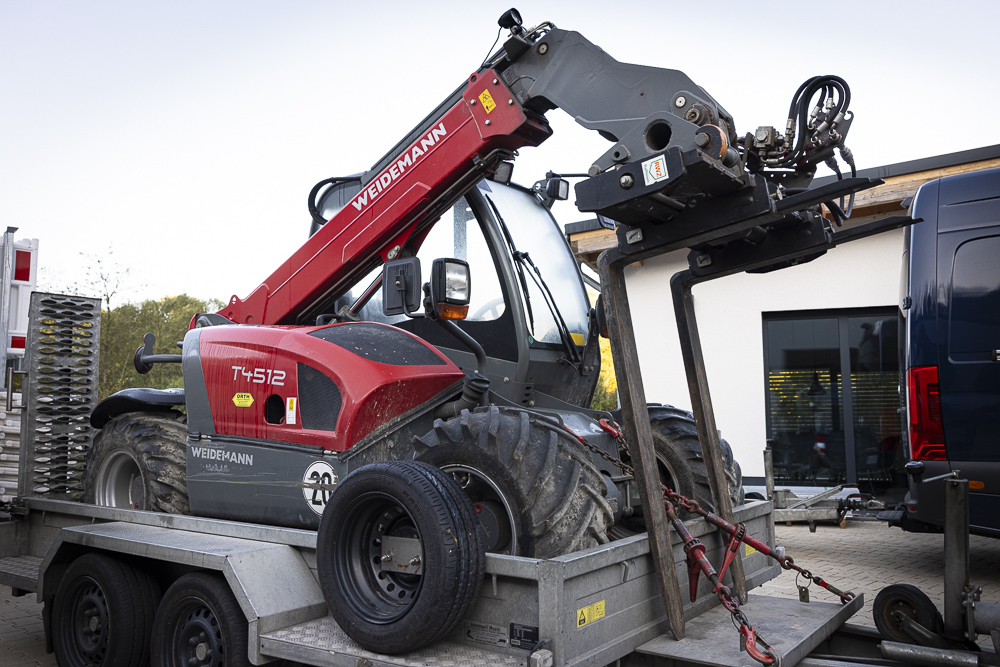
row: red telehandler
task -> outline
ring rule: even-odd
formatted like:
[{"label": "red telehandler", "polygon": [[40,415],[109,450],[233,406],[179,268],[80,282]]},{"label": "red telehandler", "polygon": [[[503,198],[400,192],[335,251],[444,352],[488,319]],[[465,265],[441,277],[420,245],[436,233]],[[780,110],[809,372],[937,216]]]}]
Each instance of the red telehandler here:
[{"label": "red telehandler", "polygon": [[[697,348],[684,348],[697,416],[665,405],[646,405],[637,368],[622,267],[678,248],[691,248],[691,270],[673,291],[681,312],[696,281],[742,270],[771,270],[817,256],[834,245],[831,225],[849,216],[852,193],[872,184],[868,179],[848,178],[819,190],[806,189],[821,161],[835,166],[835,150],[855,170],[844,140],[852,119],[848,86],[836,76],[812,77],[795,94],[784,131],[766,125],[741,137],[731,116],[706,92],[679,71],[620,63],[579,34],[545,23],[526,30],[514,9],[499,20],[508,35],[502,47],[366,173],[320,182],[308,197],[314,234],[248,296],[194,318],[180,354],[157,354],[150,334],[134,358],[140,373],[159,363],[183,364],[184,390],[129,389],[103,400],[90,418],[100,431],[87,458],[83,498],[91,504],[318,530],[315,564],[323,594],[338,625],[362,646],[384,653],[409,651],[449,635],[480,595],[486,552],[536,558],[556,557],[650,530],[662,550],[666,524],[659,483],[728,518],[742,499],[740,469],[715,431]],[[615,227],[620,247],[601,258],[603,297],[590,310],[578,266],[548,210],[553,200],[569,198],[569,182],[552,173],[529,189],[510,185],[511,161],[523,147],[539,145],[552,134],[544,114],[558,107],[612,143],[575,186],[576,206]],[[156,629],[153,652],[203,660],[213,641],[201,639],[200,608],[182,600],[214,600],[202,584],[180,577],[169,587],[154,620],[155,604],[136,604],[137,624]],[[598,334],[610,332],[622,397],[620,414],[588,409],[600,367]],[[55,633],[57,655],[83,656],[94,637],[83,631]],[[99,638],[113,655],[140,654],[136,637]],[[57,598],[56,621],[67,623],[91,600]],[[76,560],[69,585],[96,578]],[[152,592],[151,575],[136,568],[127,573]]]}]

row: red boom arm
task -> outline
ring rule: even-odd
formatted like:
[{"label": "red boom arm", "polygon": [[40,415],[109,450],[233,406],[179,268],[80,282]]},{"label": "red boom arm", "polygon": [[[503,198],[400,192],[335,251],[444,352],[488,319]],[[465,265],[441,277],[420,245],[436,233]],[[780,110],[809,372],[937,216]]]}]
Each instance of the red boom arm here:
[{"label": "red boom arm", "polygon": [[449,206],[482,176],[486,158],[496,151],[510,153],[524,146],[537,146],[552,133],[544,118],[525,112],[499,76],[491,69],[471,75],[461,99],[430,125],[428,132],[413,142],[339,212],[244,300],[235,297],[218,313],[235,322],[258,324],[295,324],[299,316],[342,285],[377,255],[385,261],[392,248],[402,247],[428,215]]}]

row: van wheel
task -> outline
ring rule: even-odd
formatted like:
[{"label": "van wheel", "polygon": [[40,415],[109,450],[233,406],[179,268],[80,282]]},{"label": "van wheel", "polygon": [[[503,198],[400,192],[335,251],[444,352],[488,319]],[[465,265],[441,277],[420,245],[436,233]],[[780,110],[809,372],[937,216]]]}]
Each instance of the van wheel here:
[{"label": "van wheel", "polygon": [[[652,431],[654,447],[662,483],[687,498],[697,500],[703,509],[714,511],[715,507],[712,498],[706,466],[697,431],[697,426],[692,413],[669,405],[647,404]],[[743,504],[742,472],[727,441],[720,440],[724,473],[733,507]],[[646,530],[642,515],[627,519],[614,527],[612,534],[618,539]],[[621,410],[611,412],[614,420],[620,423],[622,419]],[[682,510],[679,515],[686,519],[690,514]]]},{"label": "van wheel", "polygon": [[906,632],[894,616],[895,612],[899,612],[915,621],[933,633],[940,634],[944,627],[943,619],[937,608],[925,593],[915,586],[907,584],[895,584],[884,587],[877,595],[873,604],[873,619],[880,634],[888,640],[904,643],[915,643],[914,639]]},{"label": "van wheel", "polygon": [[518,409],[492,407],[474,412],[463,411],[457,418],[436,421],[431,432],[413,441],[419,459],[447,471],[471,499],[486,533],[488,551],[519,556],[548,558],[599,545],[608,542],[607,531],[613,522],[613,512],[605,497],[606,485],[589,452],[571,433],[554,420]]},{"label": "van wheel", "polygon": [[175,411],[127,413],[113,418],[98,433],[86,458],[86,466],[83,477],[83,501],[89,503],[104,506],[180,514],[190,514],[186,481],[186,417]]},{"label": "van wheel", "polygon": [[471,503],[448,475],[430,465],[414,461],[391,461],[364,466],[351,473],[338,485],[324,511],[317,538],[317,566],[320,584],[331,614],[343,631],[361,646],[374,652],[392,654],[414,650],[446,636],[464,618],[477,598],[485,567],[485,552]]},{"label": "van wheel", "polygon": [[63,667],[84,667],[94,665],[121,667],[144,667],[149,661],[148,641],[159,595],[159,587],[145,572],[117,559],[98,553],[88,553],[73,561],[64,574],[54,601],[52,623],[52,640],[58,663]]},{"label": "van wheel", "polygon": [[205,572],[194,572],[178,578],[165,594],[155,616],[152,638],[152,666],[157,667],[249,667],[248,621],[234,595],[223,577]]}]

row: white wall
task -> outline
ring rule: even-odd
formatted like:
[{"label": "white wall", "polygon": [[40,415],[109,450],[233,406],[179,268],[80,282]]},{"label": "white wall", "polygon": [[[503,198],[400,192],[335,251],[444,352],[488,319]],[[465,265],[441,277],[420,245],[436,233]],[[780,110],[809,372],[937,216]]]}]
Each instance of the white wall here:
[{"label": "white wall", "polygon": [[[739,274],[704,283],[694,288],[695,305],[717,424],[724,438],[730,443],[745,475],[762,476],[766,435],[765,380],[762,313],[769,312],[896,306],[898,299],[898,284],[901,268],[903,230],[895,230],[868,239],[856,241],[834,249],[813,262],[767,274]],[[684,374],[668,281],[675,272],[687,268],[686,251],[661,256],[625,271],[647,401],[670,403],[690,410],[691,404]]]}]

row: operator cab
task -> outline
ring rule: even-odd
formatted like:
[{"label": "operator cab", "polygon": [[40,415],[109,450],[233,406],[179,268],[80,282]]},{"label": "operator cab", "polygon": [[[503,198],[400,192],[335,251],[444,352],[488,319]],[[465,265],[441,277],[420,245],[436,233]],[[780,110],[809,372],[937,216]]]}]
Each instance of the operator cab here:
[{"label": "operator cab", "polygon": [[[590,305],[578,266],[558,225],[539,195],[527,188],[484,180],[460,199],[424,234],[416,253],[423,267],[430,267],[434,259],[451,257],[466,261],[471,269],[473,284],[467,318],[457,324],[483,346],[490,360],[488,372],[494,392],[519,405],[533,406],[542,393],[575,405],[589,405],[600,366],[597,338],[588,346]],[[427,340],[463,368],[476,368],[473,356],[456,340],[432,322],[403,315],[387,316],[382,313],[381,266],[375,266],[325,310],[325,318],[343,321],[359,320],[392,324]],[[351,197],[351,189],[347,183],[333,187],[334,194],[324,194],[319,215],[329,220]],[[412,248],[404,248],[398,255],[412,254]]]}]

